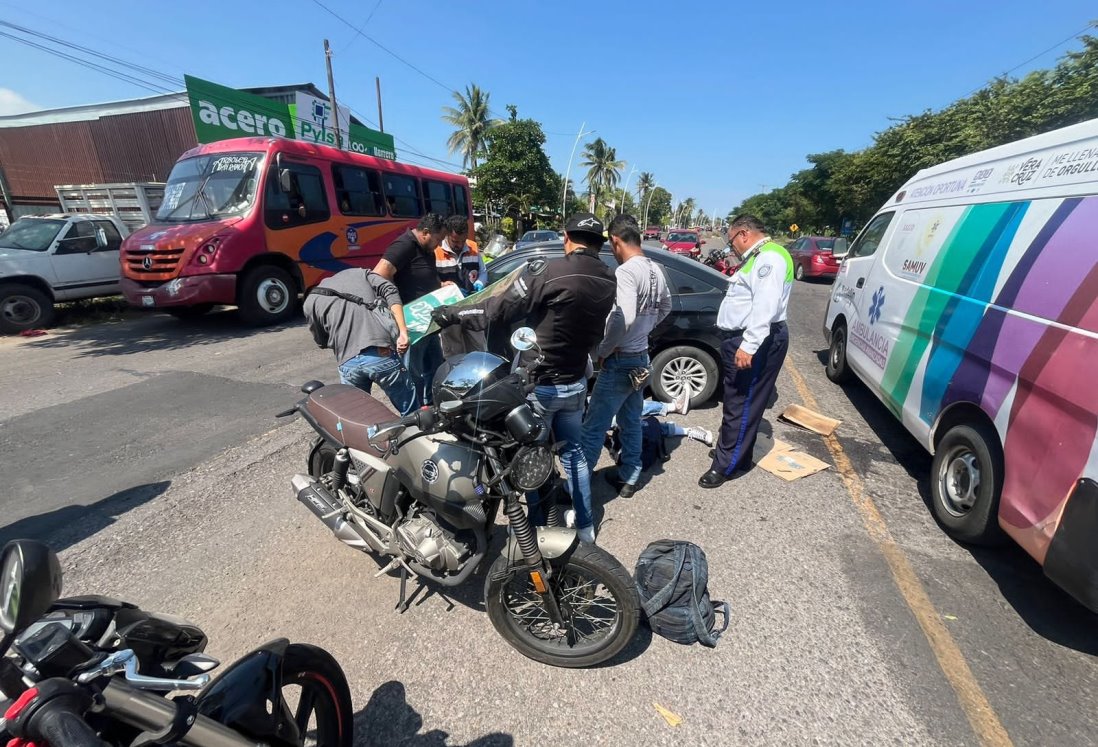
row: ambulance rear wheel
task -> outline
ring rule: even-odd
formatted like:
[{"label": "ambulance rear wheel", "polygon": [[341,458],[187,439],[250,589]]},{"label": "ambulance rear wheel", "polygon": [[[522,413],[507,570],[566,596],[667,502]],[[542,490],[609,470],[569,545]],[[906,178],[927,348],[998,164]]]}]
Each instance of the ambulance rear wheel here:
[{"label": "ambulance rear wheel", "polygon": [[931,489],[933,512],[946,533],[958,541],[973,544],[991,545],[1002,543],[1004,536],[998,518],[1004,471],[1002,450],[996,430],[988,423],[970,422],[951,427],[938,443],[931,468]]}]

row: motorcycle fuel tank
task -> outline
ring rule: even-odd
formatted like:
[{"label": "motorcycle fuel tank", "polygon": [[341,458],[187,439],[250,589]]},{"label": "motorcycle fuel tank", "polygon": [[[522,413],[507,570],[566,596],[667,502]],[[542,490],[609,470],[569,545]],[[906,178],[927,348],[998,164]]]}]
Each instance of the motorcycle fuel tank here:
[{"label": "motorcycle fuel tank", "polygon": [[[441,433],[414,439],[402,446],[398,454],[388,459],[398,477],[414,498],[443,513],[450,522],[459,527],[470,527],[484,521],[484,513],[479,509],[485,497],[477,492],[480,455],[450,434]],[[402,440],[415,434],[415,429],[410,429],[403,435]]]}]

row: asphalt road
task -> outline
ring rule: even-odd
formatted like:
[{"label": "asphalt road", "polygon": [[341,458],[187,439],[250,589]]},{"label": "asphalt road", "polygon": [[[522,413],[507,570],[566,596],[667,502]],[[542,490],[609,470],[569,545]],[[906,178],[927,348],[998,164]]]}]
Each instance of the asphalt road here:
[{"label": "asphalt road", "polygon": [[[936,527],[925,504],[928,456],[863,388],[836,388],[822,375],[820,326],[830,285],[798,282],[791,305],[791,352],[769,420],[774,435],[832,464],[840,455],[852,465],[844,477],[835,468],[790,484],[758,469],[714,492],[694,485],[709,463],[703,445],[684,440],[632,500],[615,499],[599,476],[594,482],[602,520],[599,542],[631,568],[647,542],[664,537],[691,539],[708,552],[711,593],[732,605],[731,627],[716,649],[687,648],[643,634],[611,665],[588,671],[557,670],[523,659],[494,633],[483,611],[481,573],[449,598],[427,589],[404,615],[396,614],[397,577],[373,578],[381,564],[341,545],[292,497],[287,480],[303,467],[310,432],[301,422],[273,420],[306,378],[335,378],[329,353],[317,350],[302,325],[250,331],[228,310],[188,324],[159,315],[0,344],[0,473],[3,537],[41,536],[61,551],[68,593],[106,593],[192,619],[210,635],[210,653],[227,660],[276,635],[319,644],[336,654],[351,681],[360,744],[641,744],[901,743],[906,744],[1096,744],[1098,739],[1093,703],[1098,692],[1098,621],[1043,579],[1037,566],[1018,550],[977,551],[956,545]],[[819,437],[776,420],[786,404],[803,402],[798,375],[822,412],[842,420],[835,453]],[[720,410],[710,406],[674,420],[715,428]],[[655,704],[681,716],[682,724],[670,727]]]}]

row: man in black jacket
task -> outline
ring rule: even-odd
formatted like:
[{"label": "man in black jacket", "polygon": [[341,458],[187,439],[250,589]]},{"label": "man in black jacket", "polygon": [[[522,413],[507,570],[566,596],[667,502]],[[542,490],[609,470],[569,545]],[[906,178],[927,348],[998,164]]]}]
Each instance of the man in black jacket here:
[{"label": "man in black jacket", "polygon": [[[521,321],[535,330],[544,361],[532,374],[537,384],[530,403],[552,428],[554,441],[564,442],[560,457],[569,482],[579,536],[582,541],[594,542],[595,537],[591,507],[590,471],[581,447],[582,423],[589,355],[602,338],[606,319],[615,300],[616,284],[614,274],[597,256],[604,242],[603,225],[594,215],[579,212],[566,221],[565,257],[550,260],[538,259],[529,262],[508,292],[489,299],[481,305],[459,310],[443,306],[432,313],[439,326],[458,324],[471,329],[487,331],[494,324],[508,325]],[[540,508],[531,504],[531,518],[536,524],[544,516]],[[535,350],[522,353],[524,364],[531,364],[538,354]]]}]

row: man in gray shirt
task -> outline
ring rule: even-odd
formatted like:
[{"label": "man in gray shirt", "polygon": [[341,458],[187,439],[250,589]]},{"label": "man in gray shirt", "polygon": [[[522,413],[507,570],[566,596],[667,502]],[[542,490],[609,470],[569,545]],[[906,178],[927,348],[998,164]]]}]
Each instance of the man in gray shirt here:
[{"label": "man in gray shirt", "polygon": [[351,267],[325,279],[306,296],[304,311],[313,337],[319,347],[332,349],[336,358],[342,383],[353,385],[369,393],[376,382],[384,391],[395,409],[404,415],[416,410],[420,405],[414,384],[400,357],[408,348],[408,335],[401,298],[394,284],[371,270]]},{"label": "man in gray shirt", "polygon": [[604,337],[597,351],[601,366],[583,426],[582,444],[587,462],[592,470],[596,465],[612,420],[616,417],[622,441],[621,461],[617,477],[608,478],[623,498],[634,495],[641,473],[641,425],[643,402],[642,387],[634,386],[634,375],[649,368],[649,334],[671,311],[671,297],[662,268],[642,254],[641,235],[636,219],[627,215],[619,215],[610,224],[608,231],[614,254],[620,265],[616,271],[616,303],[607,319]]}]

